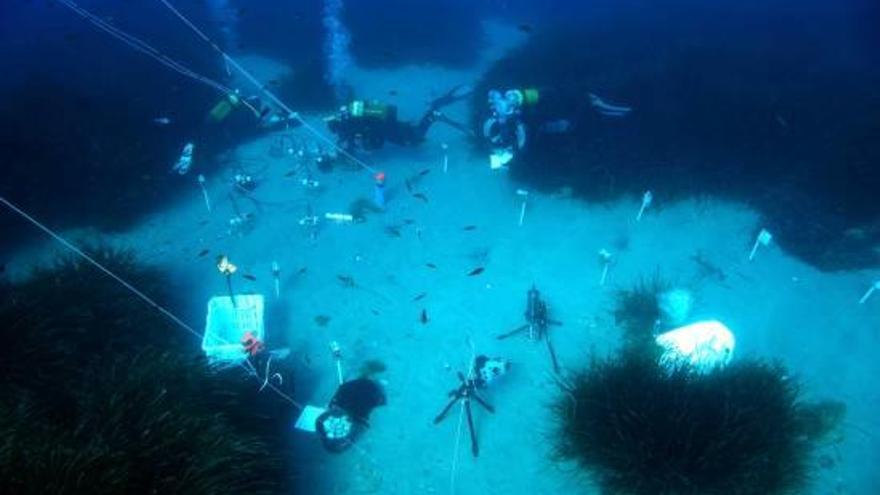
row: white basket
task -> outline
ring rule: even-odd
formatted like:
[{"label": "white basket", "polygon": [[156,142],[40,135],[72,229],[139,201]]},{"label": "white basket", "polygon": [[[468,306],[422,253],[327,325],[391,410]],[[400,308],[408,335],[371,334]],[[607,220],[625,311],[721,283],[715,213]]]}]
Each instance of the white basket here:
[{"label": "white basket", "polygon": [[249,332],[260,341],[265,342],[264,313],[264,297],[258,293],[251,295],[235,295],[235,306],[229,296],[221,296],[213,297],[209,300],[206,321],[206,326],[201,349],[212,362],[223,361],[242,361],[246,356],[241,340],[244,335]]}]

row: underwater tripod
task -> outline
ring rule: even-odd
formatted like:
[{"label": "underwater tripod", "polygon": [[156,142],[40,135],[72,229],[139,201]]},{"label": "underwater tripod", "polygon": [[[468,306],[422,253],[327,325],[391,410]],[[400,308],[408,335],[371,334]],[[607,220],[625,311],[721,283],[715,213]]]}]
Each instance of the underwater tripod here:
[{"label": "underwater tripod", "polygon": [[489,412],[494,414],[495,408],[478,395],[477,390],[477,381],[473,378],[467,378],[459,371],[457,375],[461,383],[459,387],[449,392],[448,395],[451,399],[443,409],[434,419],[433,423],[438,424],[443,420],[455,404],[461,401],[465,411],[471,442],[471,448],[473,456],[477,457],[479,453],[479,447],[472,418],[471,399],[475,400],[479,404]]},{"label": "underwater tripod", "polygon": [[560,369],[554,348],[549,336],[548,329],[550,325],[563,325],[558,321],[549,319],[548,311],[546,302],[540,297],[540,293],[533,284],[527,295],[527,307],[524,315],[526,319],[527,323],[509,332],[497,336],[497,340],[502,340],[524,331],[528,330],[530,340],[544,340],[547,346],[551,359],[553,369],[556,374],[560,374]]}]

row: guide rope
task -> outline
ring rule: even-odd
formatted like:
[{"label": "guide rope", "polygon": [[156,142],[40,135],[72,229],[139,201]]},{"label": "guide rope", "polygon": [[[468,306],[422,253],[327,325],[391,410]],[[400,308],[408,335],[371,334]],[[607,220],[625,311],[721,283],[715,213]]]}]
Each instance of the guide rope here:
[{"label": "guide rope", "polygon": [[[61,4],[65,6],[88,21],[101,30],[125,44],[134,50],[150,57],[169,68],[184,76],[206,85],[225,95],[234,95],[235,91],[230,88],[187,67],[182,63],[161,52],[144,41],[116,27],[69,0],[56,0]],[[258,116],[259,111],[246,101],[241,102]]]},{"label": "guide rope", "polygon": [[286,104],[263,84],[236,60],[227,53],[182,13],[168,0],[158,0],[165,6],[200,38],[221,56],[224,62],[236,70],[242,75],[264,96],[270,101],[286,112],[288,116],[292,117],[309,132],[315,137],[333,148],[339,153],[369,172],[375,174],[377,170],[352,154],[327,137],[308,122]]},{"label": "guide rope", "polygon": [[[101,263],[56,232],[1,195],[0,202],[8,208],[41,230],[66,249],[101,271],[154,309],[158,311],[178,326],[201,340],[205,335],[185,322],[178,316]],[[272,390],[279,396],[298,408],[303,409],[302,405],[271,383],[265,387]],[[238,364],[259,381],[259,377],[243,364]],[[232,344],[218,336],[217,340],[224,344]]]},{"label": "guide rope", "polygon": [[[314,137],[371,174],[375,174],[379,171],[340,146],[334,141],[326,136],[280,99],[237,61],[225,52],[212,40],[167,0],[160,0],[165,6],[200,38],[220,54],[227,68],[232,67],[242,75],[268,100],[284,111]],[[103,31],[137,51],[150,57],[169,68],[185,76],[202,83],[226,95],[236,95],[236,91],[187,67],[182,63],[162,53],[147,43],[123,31],[78,5],[72,0],[56,0],[61,4],[82,17]],[[242,97],[239,101],[247,107],[256,115],[260,115],[260,111]]]},{"label": "guide rope", "polygon": [[[154,309],[158,311],[175,324],[201,340],[205,335],[188,324],[170,310],[160,304],[129,282],[105,266],[59,234],[13,203],[0,194],[0,202],[12,211],[36,227],[62,246],[102,272]],[[303,405],[291,397],[268,380],[261,380],[257,373],[248,368],[249,362],[245,360],[237,364],[260,383],[260,391],[266,388],[272,391],[278,396],[300,410],[304,409]],[[374,466],[379,466],[378,461],[359,445],[350,444]],[[226,344],[231,343],[220,337],[216,337],[219,342]]]}]

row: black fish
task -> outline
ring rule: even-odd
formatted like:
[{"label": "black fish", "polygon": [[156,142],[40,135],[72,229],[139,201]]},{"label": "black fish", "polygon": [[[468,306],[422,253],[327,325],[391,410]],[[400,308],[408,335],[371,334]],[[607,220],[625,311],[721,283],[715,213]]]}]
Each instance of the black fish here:
[{"label": "black fish", "polygon": [[477,267],[470,271],[467,275],[468,276],[476,276],[484,272],[484,267]]},{"label": "black fish", "polygon": [[307,271],[307,267],[302,267],[297,271],[297,275],[304,275]]},{"label": "black fish", "polygon": [[422,193],[413,193],[412,196],[425,202],[425,203],[429,202],[429,201],[426,195]]},{"label": "black fish", "polygon": [[290,177],[296,174],[298,172],[295,170],[291,170],[283,175],[283,177]]},{"label": "black fish", "polygon": [[471,231],[476,230],[477,226],[473,225],[468,225],[462,228],[465,231]]},{"label": "black fish", "polygon": [[337,275],[337,278],[344,287],[355,287],[356,285],[354,281],[353,277],[352,277],[348,275]]},{"label": "black fish", "polygon": [[6,264],[0,264],[0,274],[6,273],[5,272],[6,268]]},{"label": "black fish", "polygon": [[246,279],[251,281],[255,281],[257,280],[255,276],[250,274],[243,274],[242,277]]},{"label": "black fish", "polygon": [[433,263],[429,262],[425,264],[425,266],[431,269],[437,269],[437,265]]},{"label": "black fish", "polygon": [[422,292],[418,294],[411,300],[414,301],[418,301],[426,297],[427,293],[423,292]]},{"label": "black fish", "polygon": [[423,324],[427,324],[429,320],[427,312],[425,309],[422,309],[420,316],[420,322]]},{"label": "black fish", "polygon": [[525,33],[530,34],[533,32],[533,28],[531,25],[527,24],[519,24],[517,27],[518,30]]},{"label": "black fish", "polygon": [[205,256],[211,251],[208,249],[203,249],[198,253],[197,257],[201,257],[200,258]]},{"label": "black fish", "polygon": [[425,169],[421,170],[418,174],[419,177],[424,176],[430,173],[431,171],[430,167]]}]

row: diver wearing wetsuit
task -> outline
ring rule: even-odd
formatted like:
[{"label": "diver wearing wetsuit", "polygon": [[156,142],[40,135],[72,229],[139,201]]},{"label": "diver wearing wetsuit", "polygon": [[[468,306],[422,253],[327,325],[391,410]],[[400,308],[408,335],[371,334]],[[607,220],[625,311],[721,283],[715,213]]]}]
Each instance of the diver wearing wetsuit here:
[{"label": "diver wearing wetsuit", "polygon": [[348,150],[359,148],[370,150],[381,149],[386,141],[402,146],[414,146],[423,142],[430,127],[437,119],[439,112],[431,109],[416,123],[398,121],[396,106],[382,103],[377,101],[368,101],[356,100],[340,108],[339,112],[326,120],[328,127],[337,137],[339,145]]},{"label": "diver wearing wetsuit", "polygon": [[326,119],[329,130],[337,136],[338,144],[349,151],[357,148],[373,150],[382,148],[386,141],[402,146],[416,146],[425,141],[425,137],[432,124],[439,120],[469,134],[470,130],[463,125],[451,120],[440,112],[441,108],[467,96],[470,91],[458,92],[461,86],[457,86],[431,103],[427,112],[416,123],[399,121],[397,106],[373,100],[355,100],[344,106],[334,115]]}]

